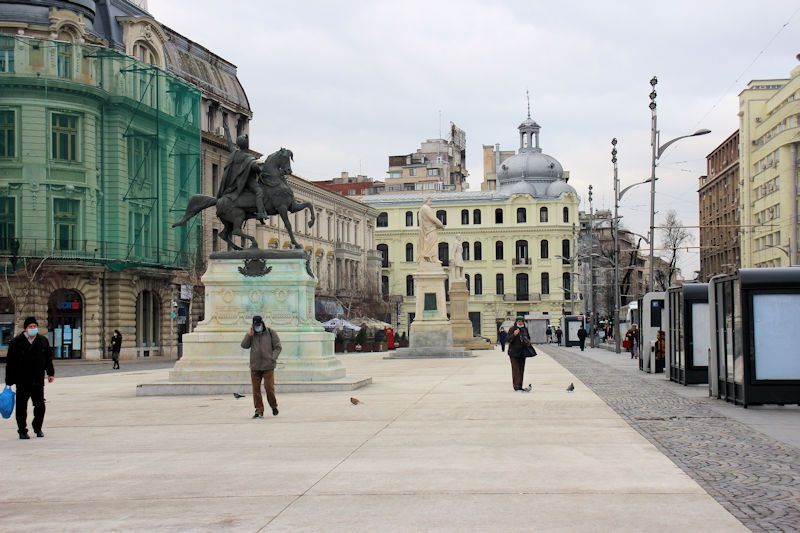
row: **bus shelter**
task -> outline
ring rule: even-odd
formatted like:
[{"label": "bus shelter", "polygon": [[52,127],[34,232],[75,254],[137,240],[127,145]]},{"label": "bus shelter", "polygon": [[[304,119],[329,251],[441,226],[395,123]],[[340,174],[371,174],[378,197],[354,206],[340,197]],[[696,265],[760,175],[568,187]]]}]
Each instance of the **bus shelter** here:
[{"label": "bus shelter", "polygon": [[715,276],[709,283],[710,327],[711,355],[709,373],[711,377],[711,395],[742,406],[765,404],[800,404],[800,352],[796,342],[797,312],[800,308],[800,267],[740,269],[736,274]]},{"label": "bus shelter", "polygon": [[666,357],[670,380],[684,385],[708,383],[709,323],[708,283],[689,283],[679,287],[671,287],[667,292],[667,308],[666,312],[668,319],[666,337]]},{"label": "bus shelter", "polygon": [[564,315],[561,320],[561,325],[563,332],[563,346],[568,347],[579,346],[578,330],[585,325],[585,315]]},{"label": "bus shelter", "polygon": [[639,326],[639,352],[639,370],[650,373],[662,372],[664,368],[664,362],[663,358],[656,360],[656,343],[659,331],[663,331],[665,321],[664,317],[665,299],[666,292],[651,292],[646,294],[638,302],[638,309],[640,309],[641,322]]}]

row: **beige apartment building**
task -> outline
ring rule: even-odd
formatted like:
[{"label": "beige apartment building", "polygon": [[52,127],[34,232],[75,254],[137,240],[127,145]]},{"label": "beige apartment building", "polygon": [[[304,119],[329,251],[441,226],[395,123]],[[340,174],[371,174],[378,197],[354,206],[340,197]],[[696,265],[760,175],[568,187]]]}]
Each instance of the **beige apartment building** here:
[{"label": "beige apartment building", "polygon": [[706,282],[715,275],[722,273],[733,273],[740,266],[740,229],[739,222],[740,198],[739,131],[737,130],[710,153],[707,157],[707,174],[699,178],[699,193],[700,280]]},{"label": "beige apartment building", "polygon": [[466,180],[468,173],[466,169],[466,133],[451,122],[449,139],[427,139],[415,153],[389,156],[389,167],[384,192],[391,193],[419,191],[438,192],[460,192],[469,188]]},{"label": "beige apartment building", "polygon": [[790,72],[790,77],[751,81],[740,94],[740,181],[741,267],[755,267],[787,266],[798,263],[798,147],[800,143],[800,65]]}]

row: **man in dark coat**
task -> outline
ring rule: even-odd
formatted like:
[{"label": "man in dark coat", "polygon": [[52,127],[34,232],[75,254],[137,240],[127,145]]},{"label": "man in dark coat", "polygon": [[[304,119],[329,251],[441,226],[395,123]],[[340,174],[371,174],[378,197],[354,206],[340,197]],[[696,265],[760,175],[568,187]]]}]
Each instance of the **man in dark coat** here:
[{"label": "man in dark coat", "polygon": [[558,326],[555,332],[557,343],[560,347],[563,334],[563,331],[560,326]]},{"label": "man in dark coat", "polygon": [[275,392],[274,372],[278,357],[282,349],[281,343],[277,332],[266,326],[261,316],[255,315],[252,320],[252,326],[241,343],[241,348],[250,349],[250,360],[251,378],[255,411],[253,418],[263,418],[264,408],[263,399],[260,389],[263,380],[268,402],[272,410],[273,416],[277,416],[279,412]]},{"label": "man in dark coat", "polygon": [[582,325],[577,332],[577,334],[579,341],[580,350],[584,352],[585,345],[585,341],[587,337],[588,334],[586,329],[585,329],[583,325]]},{"label": "man in dark coat", "polygon": [[526,351],[530,345],[530,339],[528,330],[525,324],[522,316],[517,317],[514,325],[509,329],[508,336],[508,353],[511,365],[512,373],[512,383],[515,391],[524,392],[531,392],[531,386],[525,387],[522,386],[524,374]]},{"label": "man in dark coat", "polygon": [[16,420],[20,439],[29,439],[27,424],[27,404],[31,399],[34,407],[32,425],[36,437],[44,437],[42,429],[45,412],[44,387],[44,377],[47,373],[49,384],[55,380],[50,346],[46,337],[39,335],[38,324],[35,317],[27,317],[24,322],[23,332],[14,338],[8,346],[5,382],[7,386],[16,385]]},{"label": "man in dark coat", "polygon": [[498,342],[500,343],[501,347],[501,351],[505,352],[505,346],[507,341],[508,335],[504,328],[501,328],[498,334]]},{"label": "man in dark coat", "polygon": [[217,199],[229,194],[235,201],[247,188],[255,194],[257,211],[256,217],[262,220],[268,216],[264,206],[263,190],[260,184],[260,167],[255,157],[249,153],[249,138],[246,134],[238,137],[235,144],[231,139],[230,132],[226,123],[224,123],[225,136],[232,155],[225,168],[217,194]]},{"label": "man in dark coat", "polygon": [[111,351],[113,362],[112,369],[120,369],[119,360],[121,349],[122,340],[122,336],[119,330],[115,330],[111,340]]}]

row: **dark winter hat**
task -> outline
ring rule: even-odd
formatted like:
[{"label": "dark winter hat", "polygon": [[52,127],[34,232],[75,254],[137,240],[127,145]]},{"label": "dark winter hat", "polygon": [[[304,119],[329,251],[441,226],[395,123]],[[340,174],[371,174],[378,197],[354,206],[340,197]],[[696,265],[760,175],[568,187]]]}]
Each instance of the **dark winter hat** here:
[{"label": "dark winter hat", "polygon": [[516,319],[516,321],[523,321],[524,323],[524,317],[522,316],[517,316]]},{"label": "dark winter hat", "polygon": [[259,315],[254,315],[252,321],[253,325],[263,324],[263,320],[261,316]]},{"label": "dark winter hat", "polygon": [[31,324],[36,324],[38,327],[38,322],[36,318],[32,316],[30,316],[26,318],[24,322],[23,329],[27,329]]}]

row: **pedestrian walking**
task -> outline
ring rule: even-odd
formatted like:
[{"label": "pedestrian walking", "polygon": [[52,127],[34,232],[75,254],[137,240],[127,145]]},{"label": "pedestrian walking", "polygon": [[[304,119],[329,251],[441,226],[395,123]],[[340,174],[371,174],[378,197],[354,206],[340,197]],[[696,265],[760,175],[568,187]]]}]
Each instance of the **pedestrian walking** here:
[{"label": "pedestrian walking", "polygon": [[507,341],[508,335],[504,328],[501,328],[498,335],[498,342],[500,343],[502,352],[505,352],[505,346]]},{"label": "pedestrian walking", "polygon": [[111,352],[113,363],[112,369],[120,369],[119,361],[122,342],[122,336],[119,330],[115,329],[111,339]]},{"label": "pedestrian walking", "polygon": [[639,333],[637,324],[633,323],[625,335],[625,338],[628,344],[628,348],[631,354],[631,359],[638,359],[639,355]]},{"label": "pedestrian walking", "polygon": [[27,406],[30,399],[33,404],[33,415],[32,426],[36,437],[45,437],[42,431],[45,412],[44,385],[44,377],[46,373],[49,384],[55,380],[50,346],[46,337],[39,334],[38,323],[35,317],[25,318],[23,331],[10,342],[7,354],[5,383],[9,386],[16,385],[16,417],[19,439],[29,439],[27,424]]},{"label": "pedestrian walking", "polygon": [[546,329],[546,334],[547,344],[552,343],[553,334],[553,330],[549,324]]},{"label": "pedestrian walking", "polygon": [[584,351],[585,346],[585,342],[588,334],[586,329],[585,329],[583,325],[580,325],[582,326],[578,329],[577,334],[579,341],[580,351]]},{"label": "pedestrian walking", "polygon": [[531,386],[523,387],[523,381],[526,358],[537,354],[531,344],[530,335],[522,317],[518,316],[514,325],[509,329],[508,336],[508,353],[510,361],[512,373],[512,383],[515,391],[526,392],[531,392]]},{"label": "pedestrian walking", "polygon": [[555,333],[557,341],[557,345],[561,346],[562,335],[563,337],[563,331],[560,326],[558,326],[555,331]]},{"label": "pedestrian walking", "polygon": [[275,392],[274,371],[278,357],[282,348],[278,334],[272,329],[266,326],[261,316],[255,315],[252,320],[252,326],[241,343],[241,348],[250,349],[250,360],[251,378],[255,411],[253,418],[263,418],[264,410],[263,398],[260,389],[263,380],[268,402],[272,410],[273,416],[277,416],[279,412]]}]

